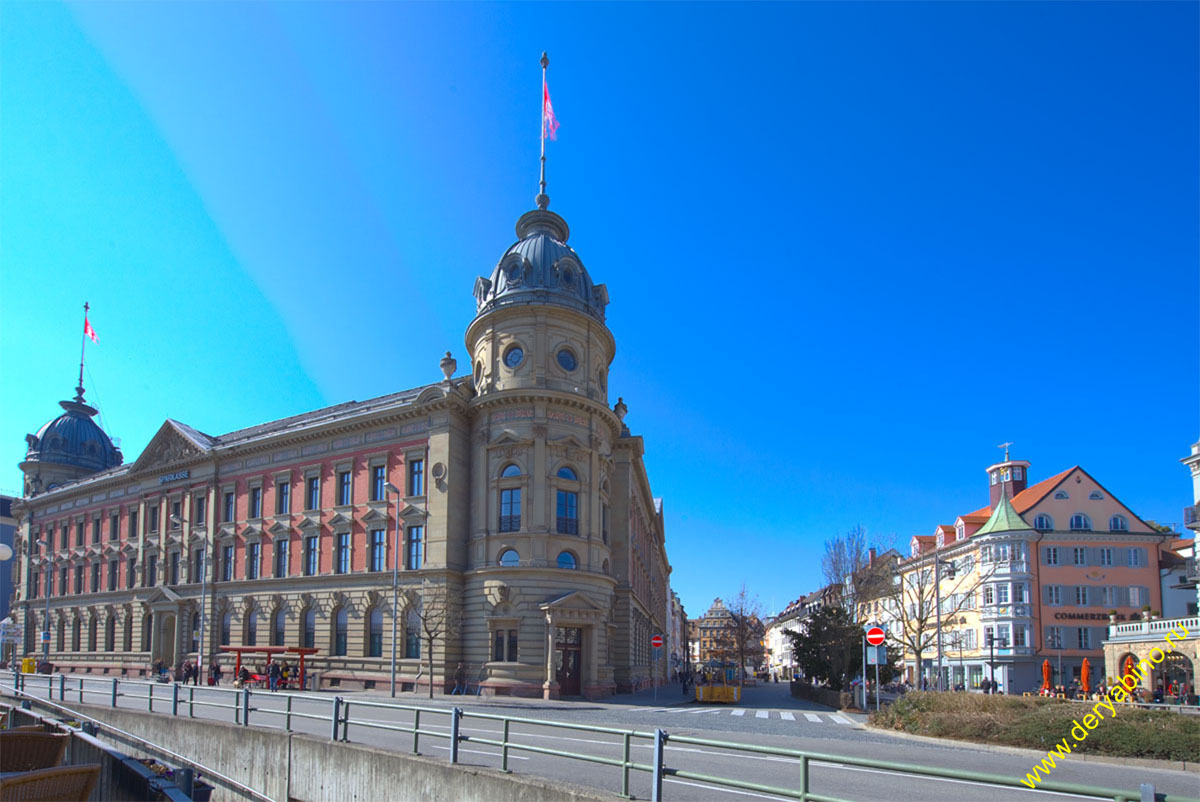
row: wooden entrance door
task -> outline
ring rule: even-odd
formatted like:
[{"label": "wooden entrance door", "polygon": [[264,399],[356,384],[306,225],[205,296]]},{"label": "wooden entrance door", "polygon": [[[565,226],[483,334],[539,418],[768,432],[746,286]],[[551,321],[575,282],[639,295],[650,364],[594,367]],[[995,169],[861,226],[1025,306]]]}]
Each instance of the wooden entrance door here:
[{"label": "wooden entrance door", "polygon": [[582,628],[558,627],[556,637],[556,680],[559,686],[559,694],[566,696],[576,696],[581,694],[582,649]]}]

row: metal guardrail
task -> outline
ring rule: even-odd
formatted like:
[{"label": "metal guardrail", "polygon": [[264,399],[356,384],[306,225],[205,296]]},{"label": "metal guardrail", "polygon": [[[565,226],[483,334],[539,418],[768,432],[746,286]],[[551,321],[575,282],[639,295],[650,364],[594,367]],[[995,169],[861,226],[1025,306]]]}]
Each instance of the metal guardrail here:
[{"label": "metal guardrail", "polygon": [[[349,726],[412,734],[411,753],[419,753],[421,736],[449,741],[450,763],[458,763],[459,743],[473,743],[501,749],[501,770],[508,773],[509,756],[513,750],[617,767],[621,772],[621,796],[630,797],[630,771],[642,771],[651,775],[652,802],[661,802],[663,778],[671,777],[742,791],[766,793],[807,802],[854,802],[810,791],[810,775],[813,764],[875,769],[913,778],[949,779],[996,787],[1124,802],[1152,799],[1158,802],[1200,802],[1180,795],[1156,795],[1151,784],[1135,791],[1044,780],[1032,791],[1021,779],[998,775],[701,738],[673,735],[659,729],[649,732],[467,711],[460,708],[426,707],[304,693],[282,692],[254,692],[250,689],[204,686],[203,690],[232,696],[231,703],[195,699],[196,686],[166,685],[149,681],[77,676],[68,683],[67,675],[26,675],[14,672],[13,688],[18,694],[93,722],[112,733],[121,731],[49,701],[57,683],[60,701],[66,701],[69,683],[82,704],[85,694],[106,694],[114,709],[119,698],[146,699],[148,711],[180,716],[183,706],[192,718],[197,706],[231,710],[234,722],[249,727],[252,711],[284,716],[284,729],[291,733],[293,717],[330,723],[330,741],[349,741]],[[798,768],[797,786],[783,787],[690,771],[670,766],[665,752],[671,744],[704,747],[735,753],[770,755],[795,761]],[[620,759],[534,745],[516,740],[522,734],[510,732],[513,723],[620,737]],[[412,725],[351,719],[351,708],[385,709],[412,713]],[[465,718],[500,722],[502,727],[500,739],[464,734],[461,724]],[[295,699],[330,703],[328,716],[293,710]],[[256,791],[157,746],[182,764],[196,765],[202,772],[246,789],[258,799],[269,801]],[[422,727],[422,717],[442,716],[449,717],[448,733]],[[631,754],[634,744],[653,748],[653,760],[649,764],[633,761]],[[31,682],[38,687],[42,676],[46,678],[47,700],[25,691]],[[254,706],[252,698],[263,700],[284,699],[283,709]],[[106,686],[100,690],[85,690],[85,682]]]}]

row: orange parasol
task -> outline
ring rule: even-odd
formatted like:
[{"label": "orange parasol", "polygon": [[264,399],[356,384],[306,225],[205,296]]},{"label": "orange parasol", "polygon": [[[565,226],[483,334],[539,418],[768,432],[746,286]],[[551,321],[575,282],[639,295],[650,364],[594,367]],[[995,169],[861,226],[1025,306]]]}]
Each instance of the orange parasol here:
[{"label": "orange parasol", "polygon": [[1050,661],[1047,659],[1043,661],[1042,672],[1043,681],[1041,689],[1044,690],[1049,690],[1051,687],[1051,681],[1052,669]]},{"label": "orange parasol", "polygon": [[1091,689],[1091,668],[1089,660],[1085,657],[1082,662],[1081,673],[1081,685],[1083,693],[1088,694]]},{"label": "orange parasol", "polygon": [[1132,655],[1127,655],[1126,660],[1125,658],[1122,674],[1122,678],[1123,678],[1134,673],[1135,662]]}]

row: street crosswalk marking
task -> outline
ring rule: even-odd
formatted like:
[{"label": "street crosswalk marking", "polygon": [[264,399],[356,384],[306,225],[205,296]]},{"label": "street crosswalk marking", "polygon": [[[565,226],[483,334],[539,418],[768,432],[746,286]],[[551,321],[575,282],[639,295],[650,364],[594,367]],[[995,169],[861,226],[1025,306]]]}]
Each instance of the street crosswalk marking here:
[{"label": "street crosswalk marking", "polygon": [[848,719],[844,717],[839,715],[831,714],[830,718],[837,723],[842,724],[851,724],[852,722]]},{"label": "street crosswalk marking", "polygon": [[815,714],[811,713],[804,713],[804,715],[809,722],[815,722],[819,723],[821,720],[819,716]]},{"label": "street crosswalk marking", "polygon": [[[705,707],[693,707],[689,705],[678,706],[654,708],[636,708],[636,712],[647,713],[680,713],[696,715],[716,715],[727,712],[732,716],[739,717],[745,717],[748,712],[752,712],[755,719],[771,719],[772,710],[750,710],[743,708]],[[800,711],[807,722],[816,723],[834,723],[842,725],[854,725],[854,721],[843,715],[832,713],[824,713],[825,719],[816,713]],[[794,712],[780,710],[776,712],[781,720],[793,722],[797,720]]]},{"label": "street crosswalk marking", "polygon": [[734,716],[743,716],[747,712],[743,709],[735,709],[730,712]]},{"label": "street crosswalk marking", "polygon": [[794,717],[792,713],[787,711],[781,711],[780,714],[782,719],[789,721],[795,721]]},{"label": "street crosswalk marking", "polygon": [[769,718],[769,712],[764,710],[760,710],[756,712],[756,718]]}]

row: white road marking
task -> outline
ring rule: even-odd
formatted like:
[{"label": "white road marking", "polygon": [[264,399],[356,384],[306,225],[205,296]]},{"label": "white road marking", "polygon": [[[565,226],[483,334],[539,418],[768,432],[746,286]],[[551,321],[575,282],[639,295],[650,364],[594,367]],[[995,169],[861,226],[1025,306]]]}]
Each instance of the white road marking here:
[{"label": "white road marking", "polygon": [[818,715],[811,713],[804,713],[805,718],[809,721],[819,723],[822,721]]},{"label": "white road marking", "polygon": [[780,715],[783,720],[794,721],[794,715],[790,712],[784,711],[780,711]]},{"label": "white road marking", "polygon": [[711,708],[705,709],[700,709],[687,711],[692,714],[714,714],[722,712],[722,710],[717,708]]},{"label": "white road marking", "polygon": [[747,710],[741,709],[734,709],[731,711],[731,715],[736,716],[743,716]]},{"label": "white road marking", "polygon": [[664,778],[664,782],[679,784],[700,788],[707,790],[739,795],[755,797],[763,799],[787,801],[788,798],[777,796],[768,795],[710,785],[706,785],[670,778]]},{"label": "white road marking", "polygon": [[756,712],[756,718],[769,718],[769,712],[764,710],[760,710]]},{"label": "white road marking", "polygon": [[839,715],[834,714],[830,714],[830,718],[835,722],[841,724],[852,724],[851,720]]}]

